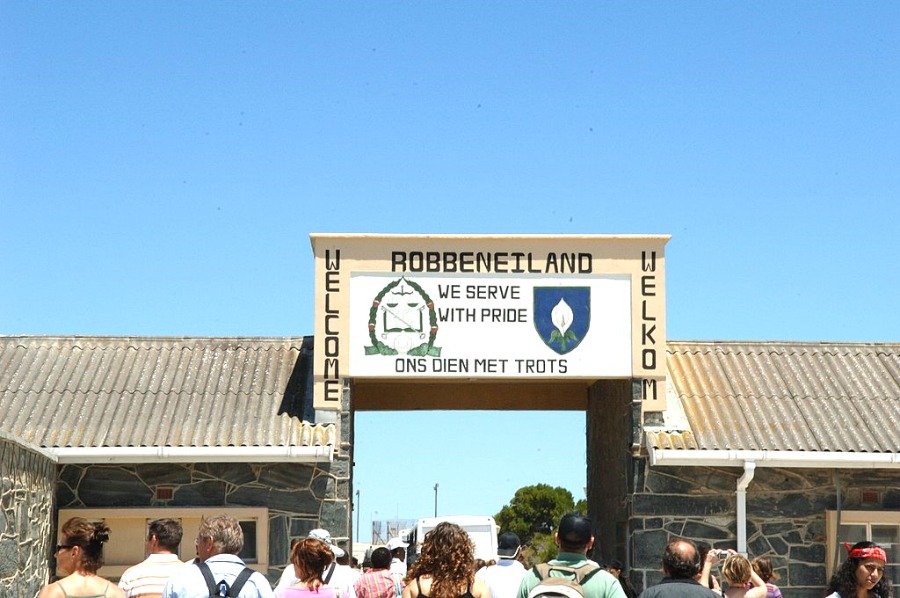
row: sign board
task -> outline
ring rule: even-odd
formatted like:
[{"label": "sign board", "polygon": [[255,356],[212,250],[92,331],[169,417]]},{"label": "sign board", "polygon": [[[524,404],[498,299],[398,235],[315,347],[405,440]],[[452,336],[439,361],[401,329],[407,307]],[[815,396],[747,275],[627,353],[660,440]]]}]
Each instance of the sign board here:
[{"label": "sign board", "polygon": [[665,345],[664,248],[669,236],[413,236],[314,234],[310,236],[316,260],[316,289],[314,398],[317,409],[339,409],[344,379],[387,380],[517,380],[595,380],[603,378],[644,378],[645,407],[651,411],[665,405]]}]

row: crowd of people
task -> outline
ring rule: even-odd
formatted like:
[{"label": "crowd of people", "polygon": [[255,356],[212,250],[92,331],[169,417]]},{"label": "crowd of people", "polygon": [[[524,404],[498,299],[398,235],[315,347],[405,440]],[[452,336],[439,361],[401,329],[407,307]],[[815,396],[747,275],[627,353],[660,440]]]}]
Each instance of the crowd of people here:
[{"label": "crowd of people", "polygon": [[[235,598],[638,598],[621,560],[611,560],[603,567],[589,557],[595,541],[590,520],[575,512],[561,517],[554,538],[559,552],[555,559],[526,568],[521,541],[514,532],[499,535],[496,559],[482,561],[475,559],[473,542],[462,528],[450,522],[440,523],[425,536],[418,558],[408,568],[405,559],[407,545],[397,539],[372,551],[363,573],[348,553],[333,542],[328,530],[316,529],[291,543],[290,564],[273,587],[265,576],[247,567],[239,556],[243,546],[243,533],[237,520],[225,514],[202,519],[195,542],[197,557],[184,563],[176,553],[184,535],[179,521],[171,519],[154,520],[147,526],[147,558],[124,572],[117,584],[97,574],[103,563],[103,544],[108,541],[110,530],[105,524],[74,517],[62,525],[56,550],[57,567],[65,576],[43,588],[37,598],[201,598],[226,595]],[[662,580],[639,593],[640,598],[782,598],[771,559],[763,556],[751,560],[731,549],[721,550],[678,537],[670,539],[662,556]],[[822,598],[894,598],[892,586],[885,574],[887,551],[873,542],[861,542],[846,546],[847,558],[831,578]]]}]

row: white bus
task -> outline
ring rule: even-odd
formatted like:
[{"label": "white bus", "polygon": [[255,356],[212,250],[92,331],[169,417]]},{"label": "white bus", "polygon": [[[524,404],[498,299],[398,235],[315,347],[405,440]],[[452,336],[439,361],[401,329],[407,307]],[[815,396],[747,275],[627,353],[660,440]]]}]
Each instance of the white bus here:
[{"label": "white bus", "polygon": [[458,525],[466,531],[474,543],[475,549],[475,558],[487,561],[497,558],[498,542],[498,528],[492,516],[438,516],[440,517],[418,518],[416,526],[404,540],[409,544],[407,551],[407,563],[411,565],[417,559],[423,541],[426,534],[442,522],[450,522]]}]

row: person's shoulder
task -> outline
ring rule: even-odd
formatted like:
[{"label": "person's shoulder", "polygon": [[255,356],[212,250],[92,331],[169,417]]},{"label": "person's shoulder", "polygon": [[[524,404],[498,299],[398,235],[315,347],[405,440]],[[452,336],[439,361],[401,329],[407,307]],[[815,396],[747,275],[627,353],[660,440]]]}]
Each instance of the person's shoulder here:
[{"label": "person's shoulder", "polygon": [[43,587],[38,594],[38,598],[60,598],[65,596],[61,588],[57,582],[54,582]]},{"label": "person's shoulder", "polygon": [[112,582],[109,582],[109,585],[105,593],[105,598],[125,598],[126,596],[124,590]]},{"label": "person's shoulder", "polygon": [[471,594],[476,598],[480,598],[488,595],[489,589],[487,584],[484,579],[477,576],[473,579]]}]

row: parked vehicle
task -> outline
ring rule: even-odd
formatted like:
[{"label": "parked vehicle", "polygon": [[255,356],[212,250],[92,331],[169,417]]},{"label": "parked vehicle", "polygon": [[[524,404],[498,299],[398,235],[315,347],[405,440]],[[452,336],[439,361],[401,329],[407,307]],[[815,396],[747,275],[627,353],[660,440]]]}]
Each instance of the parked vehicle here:
[{"label": "parked vehicle", "polygon": [[498,540],[498,527],[492,516],[467,516],[457,515],[422,518],[418,519],[415,528],[410,531],[407,537],[403,538],[409,545],[407,552],[407,562],[410,566],[417,558],[423,541],[426,534],[442,522],[450,522],[458,525],[466,531],[474,543],[476,559],[490,560],[497,558]]}]

